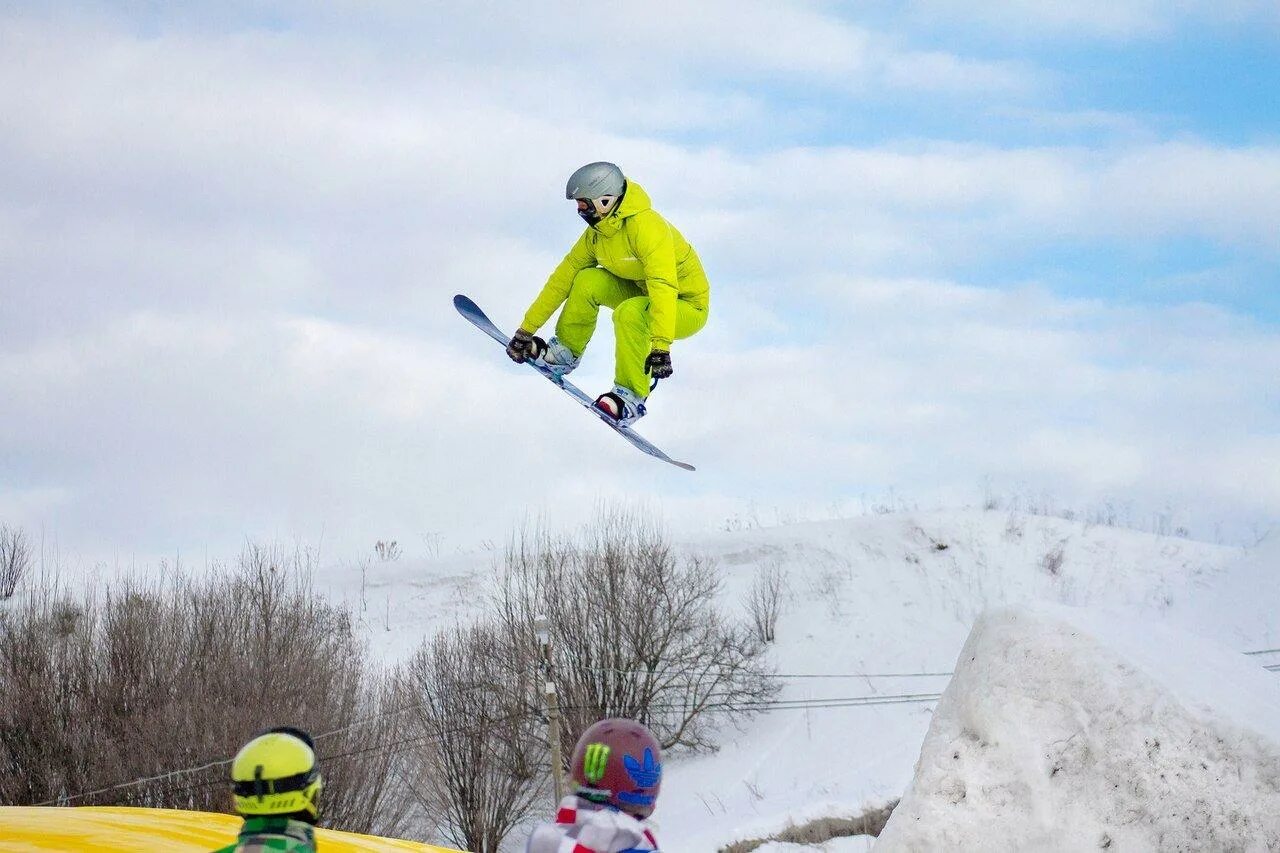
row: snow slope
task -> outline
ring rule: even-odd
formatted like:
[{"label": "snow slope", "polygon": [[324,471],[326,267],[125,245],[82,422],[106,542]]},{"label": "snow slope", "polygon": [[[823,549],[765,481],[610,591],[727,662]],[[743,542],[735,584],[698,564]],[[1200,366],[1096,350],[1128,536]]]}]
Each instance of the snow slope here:
[{"label": "snow slope", "polygon": [[1164,626],[1130,618],[1111,619],[1076,609],[1040,605],[998,609],[980,618],[966,642],[953,679],[937,709],[921,753],[915,779],[876,845],[876,852],[952,850],[1277,850],[1280,840],[1280,681],[1244,656]]},{"label": "snow slope", "polygon": [[[734,841],[769,838],[787,827],[825,817],[850,817],[902,795],[909,785],[936,701],[875,704],[901,696],[935,697],[946,688],[959,651],[979,614],[994,607],[1040,601],[1116,612],[1199,633],[1240,651],[1280,646],[1274,579],[1268,580],[1258,557],[1235,548],[1007,511],[958,510],[891,514],[719,533],[680,543],[685,551],[714,559],[723,574],[722,608],[736,613],[758,570],[773,564],[787,573],[787,596],[770,656],[785,685],[781,698],[796,705],[759,715],[739,729],[727,724],[721,730],[722,747],[715,755],[671,755],[656,818],[668,853],[710,853]],[[492,566],[502,555],[493,548],[479,553],[371,563],[363,571],[346,569],[317,579],[317,585],[361,614],[374,651],[389,661],[400,660],[437,627],[481,613]],[[826,851],[868,849],[866,840],[828,842]],[[1280,662],[1275,656],[1251,659],[1256,664]]]},{"label": "snow slope", "polygon": [[[726,575],[726,605],[734,603],[759,567],[775,560],[789,572],[791,596],[772,653],[780,674],[829,676],[824,678],[786,678],[785,699],[883,698],[941,692],[947,677],[905,677],[910,673],[949,672],[976,616],[987,608],[1023,602],[1043,601],[1143,615],[1252,648],[1275,638],[1265,631],[1244,639],[1234,629],[1244,612],[1258,625],[1275,624],[1270,606],[1234,582],[1230,568],[1241,559],[1239,550],[1062,520],[997,512],[960,511],[887,515],[727,534],[690,545],[718,559]],[[721,754],[673,760],[658,815],[665,829],[664,843],[671,851],[712,851],[735,840],[767,838],[788,827],[823,817],[851,816],[903,794],[930,721],[933,703],[781,710],[755,719],[740,733],[727,729]],[[1206,609],[1201,599],[1212,591],[1218,604]],[[873,677],[830,677],[859,672]]]}]

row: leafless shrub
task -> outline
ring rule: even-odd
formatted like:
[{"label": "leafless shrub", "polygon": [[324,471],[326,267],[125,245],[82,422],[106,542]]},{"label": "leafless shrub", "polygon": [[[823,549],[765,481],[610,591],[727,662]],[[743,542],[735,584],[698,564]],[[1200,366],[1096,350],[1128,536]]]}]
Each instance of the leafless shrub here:
[{"label": "leafless shrub", "polygon": [[744,603],[757,639],[762,642],[769,643],[775,641],[776,625],[780,613],[783,596],[787,585],[787,574],[777,561],[766,564],[757,572],[750,590],[746,596]]},{"label": "leafless shrub", "polygon": [[441,532],[429,531],[420,535],[423,540],[427,556],[434,559],[440,557],[442,543],[444,538]]},{"label": "leafless shrub", "polygon": [[390,541],[378,540],[375,545],[375,551],[380,561],[385,562],[392,562],[398,560],[402,555],[402,551],[399,546],[397,541]]},{"label": "leafless shrub", "polygon": [[1088,510],[1086,514],[1086,525],[1091,526],[1104,526],[1108,527],[1125,526],[1131,526],[1127,523],[1128,512],[1122,517],[1121,510],[1108,500],[1101,506]]},{"label": "leafless shrub", "polygon": [[1067,540],[1061,540],[1054,545],[1044,556],[1041,560],[1041,566],[1051,577],[1058,577],[1061,575],[1065,558],[1065,549]]},{"label": "leafless shrub", "polygon": [[943,552],[950,548],[949,544],[927,533],[923,528],[918,525],[913,524],[910,528],[911,536],[921,542],[927,542],[929,549],[935,552]]},{"label": "leafless shrub", "polygon": [[421,768],[420,781],[411,788],[418,803],[449,844],[477,853],[496,853],[506,835],[529,818],[540,795],[545,794],[547,775],[545,739],[540,736],[538,718],[523,704],[529,688],[524,661],[512,660],[512,649],[495,627],[483,623],[442,632],[423,645],[399,673],[398,691],[400,706],[410,709],[404,717],[405,735],[418,746],[413,752]]},{"label": "leafless shrub", "polygon": [[0,525],[0,600],[6,600],[12,597],[31,567],[31,556],[25,532],[22,528],[11,528],[6,525]]},{"label": "leafless shrub", "polygon": [[747,714],[754,703],[773,697],[778,688],[763,662],[764,647],[746,624],[727,621],[714,606],[721,582],[713,565],[695,557],[679,559],[661,532],[634,513],[606,510],[578,539],[525,536],[510,547],[500,572],[496,606],[499,622],[524,660],[536,659],[535,616],[547,615],[554,644],[554,665],[565,718],[563,752],[567,756],[578,734],[600,718],[614,716],[634,718],[648,725],[666,748],[678,745],[696,749],[713,747],[705,724],[708,713]]},{"label": "leafless shrub", "polygon": [[317,597],[310,589],[305,555],[252,546],[245,550],[237,568],[196,580],[179,574],[152,581],[127,580],[85,592],[78,600],[46,592],[29,597],[19,609],[0,615],[0,764],[0,803],[116,804],[215,810],[230,808],[226,762],[247,739],[271,725],[296,724],[313,732],[327,778],[324,823],[356,831],[393,832],[405,823],[409,802],[396,797],[389,783],[400,771],[392,744],[395,719],[379,716],[390,699],[378,676],[366,670],[363,646],[352,633],[350,615]]}]

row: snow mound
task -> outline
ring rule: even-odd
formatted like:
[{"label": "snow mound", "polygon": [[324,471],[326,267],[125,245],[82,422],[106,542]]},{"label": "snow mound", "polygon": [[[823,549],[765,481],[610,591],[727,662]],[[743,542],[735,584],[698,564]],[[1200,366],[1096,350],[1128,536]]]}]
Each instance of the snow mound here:
[{"label": "snow mound", "polygon": [[940,701],[919,758],[914,779],[876,845],[877,852],[947,850],[1280,850],[1280,679],[1245,656],[1164,626],[1104,617],[1064,607],[1037,604],[989,611],[977,621],[962,651],[954,677]]}]

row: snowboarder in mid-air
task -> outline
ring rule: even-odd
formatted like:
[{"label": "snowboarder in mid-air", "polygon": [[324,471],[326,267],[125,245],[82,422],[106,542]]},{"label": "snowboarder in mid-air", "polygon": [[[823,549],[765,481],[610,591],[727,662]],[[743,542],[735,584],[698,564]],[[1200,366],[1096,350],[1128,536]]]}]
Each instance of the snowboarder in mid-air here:
[{"label": "snowboarder in mid-air", "polygon": [[646,726],[630,719],[612,718],[593,723],[579,738],[571,759],[572,775],[577,786],[576,793],[565,797],[560,801],[555,821],[539,825],[527,840],[526,853],[643,853],[658,851],[659,846],[646,821],[653,812],[661,785],[662,761],[660,745]]},{"label": "snowboarder in mid-air", "polygon": [[[671,346],[674,340],[690,337],[704,327],[708,315],[710,286],[696,252],[680,233],[652,208],[648,194],[611,162],[594,162],[577,169],[567,181],[566,198],[576,201],[578,213],[589,225],[549,278],[508,344],[507,353],[517,364],[531,359],[562,378],[577,366],[595,330],[600,306],[612,308],[616,345],[614,388],[596,398],[595,407],[624,427],[644,416],[652,381],[672,376]],[[562,304],[554,335],[547,341],[535,335]]]}]

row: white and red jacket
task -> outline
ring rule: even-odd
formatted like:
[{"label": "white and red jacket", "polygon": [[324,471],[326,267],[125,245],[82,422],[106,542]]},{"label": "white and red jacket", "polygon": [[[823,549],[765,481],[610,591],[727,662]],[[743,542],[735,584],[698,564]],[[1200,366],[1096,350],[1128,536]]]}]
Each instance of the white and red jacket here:
[{"label": "white and red jacket", "polygon": [[597,804],[570,794],[561,800],[555,821],[541,824],[531,833],[526,846],[526,853],[649,853],[660,849],[652,832],[643,821],[610,806]]}]

